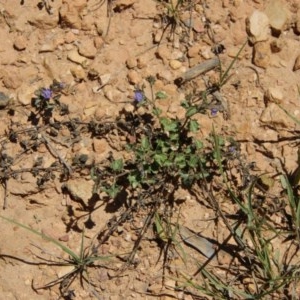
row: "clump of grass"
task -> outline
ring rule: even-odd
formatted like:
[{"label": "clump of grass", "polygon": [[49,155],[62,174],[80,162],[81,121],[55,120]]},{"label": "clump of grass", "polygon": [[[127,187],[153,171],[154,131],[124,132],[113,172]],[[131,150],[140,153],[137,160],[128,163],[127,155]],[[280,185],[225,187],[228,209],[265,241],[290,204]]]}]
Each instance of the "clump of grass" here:
[{"label": "clump of grass", "polygon": [[[98,294],[94,288],[89,277],[89,270],[96,268],[106,268],[105,266],[98,263],[98,262],[103,261],[107,261],[111,260],[112,256],[99,256],[93,248],[93,242],[87,247],[85,247],[84,242],[84,230],[82,234],[79,254],[77,254],[72,250],[60,242],[53,238],[37,231],[29,227],[14,220],[1,216],[2,219],[20,227],[40,237],[45,240],[50,242],[60,249],[69,256],[69,259],[65,259],[61,258],[57,261],[53,261],[42,257],[43,263],[35,262],[36,265],[43,264],[50,266],[69,266],[73,267],[73,270],[61,277],[52,281],[44,286],[40,287],[34,287],[35,290],[46,289],[54,286],[59,284],[61,293],[64,298],[72,291],[71,286],[75,279],[78,278],[83,288],[83,283],[87,283],[90,290],[92,294],[97,296],[99,300]],[[19,260],[27,262],[23,260],[9,255],[1,254],[2,257],[6,257]],[[42,252],[47,253],[46,250]]]}]

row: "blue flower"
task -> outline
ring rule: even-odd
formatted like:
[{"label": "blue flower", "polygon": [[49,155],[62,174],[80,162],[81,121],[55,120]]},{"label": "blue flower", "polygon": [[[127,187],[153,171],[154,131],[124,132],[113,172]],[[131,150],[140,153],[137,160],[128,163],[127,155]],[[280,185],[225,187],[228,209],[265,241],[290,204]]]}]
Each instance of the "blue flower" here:
[{"label": "blue flower", "polygon": [[53,93],[51,89],[47,88],[43,88],[41,91],[41,96],[46,100],[48,100],[52,97]]},{"label": "blue flower", "polygon": [[134,93],[134,99],[136,102],[140,102],[144,100],[144,95],[142,91],[140,90],[135,90]]},{"label": "blue flower", "polygon": [[216,116],[218,112],[218,109],[216,108],[212,108],[211,111],[211,116]]}]

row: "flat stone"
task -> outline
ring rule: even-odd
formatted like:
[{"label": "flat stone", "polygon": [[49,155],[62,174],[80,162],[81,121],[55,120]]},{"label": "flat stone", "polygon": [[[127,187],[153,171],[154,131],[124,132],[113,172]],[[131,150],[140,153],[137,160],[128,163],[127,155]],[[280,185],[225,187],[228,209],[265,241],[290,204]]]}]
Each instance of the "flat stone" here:
[{"label": "flat stone", "polygon": [[46,43],[42,45],[39,50],[39,53],[50,52],[54,52],[55,48],[55,47],[53,43]]},{"label": "flat stone", "polygon": [[20,77],[20,73],[15,70],[10,70],[12,71],[5,71],[3,72],[3,76],[2,80],[5,87],[9,89],[16,89],[21,86],[22,82],[22,78]]},{"label": "flat stone", "polygon": [[44,30],[48,29],[52,29],[57,27],[58,26],[59,18],[58,14],[54,14],[50,15],[45,11],[41,11],[34,14],[33,13],[32,19],[27,21],[29,24],[40,29],[44,29]]},{"label": "flat stone", "polygon": [[291,119],[278,105],[274,103],[270,103],[264,110],[262,113],[260,117],[260,121],[265,124],[272,126],[276,127],[274,128],[280,127],[285,129],[286,130],[290,129],[294,129],[295,124]]},{"label": "flat stone", "polygon": [[68,52],[67,57],[69,60],[75,63],[83,65],[84,64],[87,62],[87,59],[79,54],[77,50],[72,50]]},{"label": "flat stone", "polygon": [[91,199],[92,195],[93,195],[92,190],[93,192],[94,181],[90,180],[87,180],[80,178],[76,179],[70,179],[64,186],[68,191],[72,197],[75,201],[81,201],[85,204],[88,205],[88,200]]},{"label": "flat stone", "polygon": [[270,1],[265,10],[265,12],[269,19],[269,23],[272,29],[280,33],[285,27],[289,18],[289,14],[288,9],[284,3],[280,0],[274,0]]},{"label": "flat stone", "polygon": [[269,29],[269,20],[267,15],[261,11],[255,10],[250,17],[246,19],[246,27],[249,37],[250,40],[253,44],[257,42],[266,41],[268,38],[270,30]]},{"label": "flat stone", "polygon": [[78,50],[79,54],[87,58],[93,59],[94,58],[95,58],[97,51],[96,47],[94,45],[94,41],[91,39],[86,39],[82,41],[81,42],[78,48]]},{"label": "flat stone", "polygon": [[28,85],[24,83],[18,90],[17,97],[18,102],[23,105],[25,105],[25,106],[30,104],[35,91],[39,88],[39,86],[33,85]]},{"label": "flat stone", "polygon": [[33,194],[38,192],[38,187],[36,183],[36,179],[31,173],[27,173],[31,175],[31,178],[29,179],[28,180],[29,176],[27,176],[27,180],[21,181],[13,178],[9,178],[9,179],[7,182],[7,189],[9,192],[10,193],[16,195],[28,195]]}]

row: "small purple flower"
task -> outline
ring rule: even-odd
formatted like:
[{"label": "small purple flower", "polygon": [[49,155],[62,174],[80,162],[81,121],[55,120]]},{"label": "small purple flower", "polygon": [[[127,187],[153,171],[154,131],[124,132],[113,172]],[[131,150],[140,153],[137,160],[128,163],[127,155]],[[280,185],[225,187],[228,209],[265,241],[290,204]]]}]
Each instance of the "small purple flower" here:
[{"label": "small purple flower", "polygon": [[216,116],[218,112],[218,109],[216,108],[212,108],[211,111],[211,116]]},{"label": "small purple flower", "polygon": [[140,90],[135,90],[134,93],[134,99],[136,102],[140,102],[144,100],[144,95],[142,91]]},{"label": "small purple flower", "polygon": [[41,91],[41,95],[45,100],[49,100],[52,96],[53,93],[51,89],[47,88],[43,88]]},{"label": "small purple flower", "polygon": [[236,147],[234,146],[230,146],[228,149],[230,153],[234,153],[236,151]]}]

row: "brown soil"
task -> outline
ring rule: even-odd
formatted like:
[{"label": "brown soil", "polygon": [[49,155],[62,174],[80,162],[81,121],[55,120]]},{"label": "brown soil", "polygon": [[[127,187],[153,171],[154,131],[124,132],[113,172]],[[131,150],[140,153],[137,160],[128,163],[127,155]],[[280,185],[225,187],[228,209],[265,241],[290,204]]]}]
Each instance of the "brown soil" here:
[{"label": "brown soil", "polygon": [[[61,179],[57,170],[36,176],[32,173],[33,165],[42,157],[42,167],[47,168],[56,161],[61,166],[70,166],[75,156],[88,155],[88,161],[108,161],[112,152],[115,158],[126,157],[123,146],[125,142],[112,130],[100,139],[84,132],[84,126],[78,127],[78,136],[71,135],[71,128],[64,127],[58,130],[58,135],[53,135],[48,127],[33,126],[28,118],[33,111],[32,100],[35,90],[50,86],[55,79],[65,85],[60,101],[69,107],[69,115],[54,114],[55,121],[64,122],[77,118],[81,123],[114,121],[121,111],[129,112],[134,109],[134,91],[145,86],[145,94],[151,93],[146,78],[153,75],[156,80],[154,86],[155,92],[162,91],[168,96],[159,103],[165,115],[182,118],[185,112],[179,104],[186,95],[204,90],[218,81],[220,71],[216,68],[181,85],[175,83],[188,69],[216,56],[213,50],[218,50],[222,67],[225,71],[247,39],[246,21],[255,10],[266,11],[268,3],[261,0],[188,0],[180,7],[174,28],[168,27],[167,8],[171,1],[139,0],[24,0],[0,0],[0,81],[1,91],[6,97],[0,111],[2,203],[5,207],[0,215],[15,220],[58,240],[79,254],[83,227],[87,227],[84,232],[85,246],[98,237],[115,215],[120,216],[125,207],[97,199],[91,208],[93,182],[89,173],[73,171],[66,181]],[[250,173],[256,175],[267,174],[267,178],[274,178],[275,182],[268,192],[271,196],[264,205],[271,206],[282,190],[278,174],[293,172],[297,167],[297,147],[299,127],[278,105],[297,118],[299,114],[300,52],[300,7],[297,0],[270,1],[273,6],[281,5],[284,23],[278,30],[268,28],[266,40],[247,43],[230,72],[230,77],[221,90],[223,109],[213,116],[209,113],[199,116],[200,138],[207,138],[214,127],[217,134],[234,137],[240,146],[241,156],[246,163],[256,162]],[[184,262],[174,250],[164,258],[151,226],[134,256],[134,263],[121,272],[124,263],[118,256],[131,251],[138,236],[135,228],[140,227],[148,213],[142,211],[131,222],[123,223],[104,244],[97,248],[98,254],[111,257],[101,267],[90,271],[90,286],[75,280],[69,289],[61,291],[66,299],[207,299],[193,296],[194,291],[174,290],[197,271],[196,261],[205,261],[205,257],[187,244],[181,244],[188,258]],[[0,299],[58,299],[62,296],[58,285],[45,289],[34,290],[62,276],[73,269],[68,266],[35,265],[42,257],[47,259],[68,258],[65,253],[50,242],[4,220],[0,220],[2,230],[0,286]],[[178,188],[174,216],[180,215],[180,223],[193,231],[222,243],[229,234],[224,222],[216,222],[214,211],[208,204],[202,191],[190,192]],[[234,213],[234,206],[225,198],[219,203],[226,214]],[[230,258],[227,254],[212,262],[212,266],[226,264]],[[7,178],[4,173],[8,155],[14,160]],[[287,247],[281,240],[276,240],[273,251]],[[13,142],[12,133],[17,133],[17,141]],[[37,179],[46,181],[39,185]],[[233,172],[240,172],[233,165]]]}]

